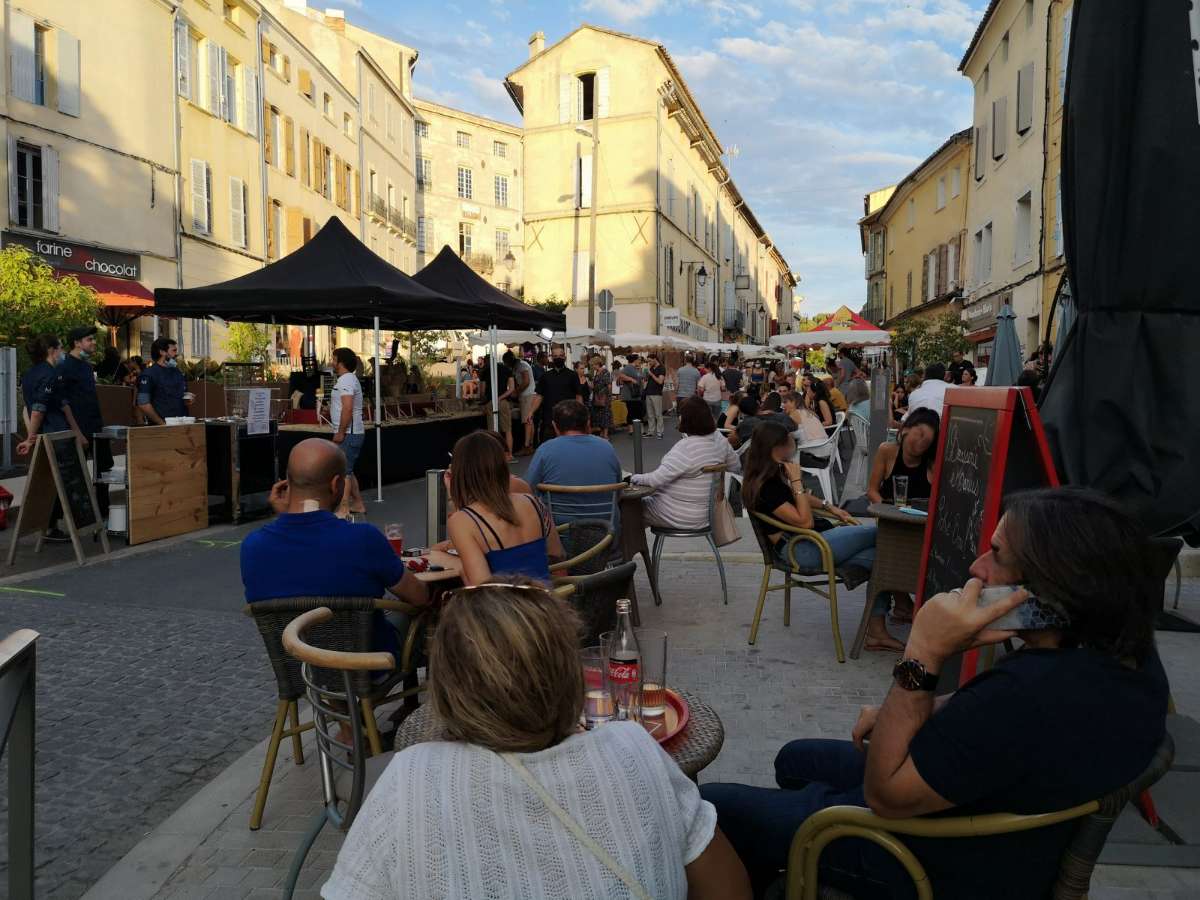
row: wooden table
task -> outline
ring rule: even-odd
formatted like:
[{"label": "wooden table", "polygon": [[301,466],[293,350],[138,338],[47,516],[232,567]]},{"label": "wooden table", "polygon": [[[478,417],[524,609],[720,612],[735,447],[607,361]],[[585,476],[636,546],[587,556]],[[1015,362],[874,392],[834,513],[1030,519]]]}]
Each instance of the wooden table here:
[{"label": "wooden table", "polygon": [[[662,745],[684,773],[693,779],[716,758],[724,744],[724,725],[715,711],[691,692],[678,690],[689,706],[689,722],[682,732]],[[440,728],[433,715],[431,706],[427,701],[406,718],[396,734],[394,748],[398,752],[418,743],[439,739]]]},{"label": "wooden table", "polygon": [[[641,554],[648,579],[652,588],[652,595],[656,598],[662,597],[658,588],[656,574],[652,566],[650,552],[646,538],[646,527],[642,499],[656,492],[654,488],[629,484],[620,497],[620,544],[623,561],[631,561],[635,554]],[[633,616],[635,625],[640,624],[640,617],[634,596]]]},{"label": "wooden table", "polygon": [[878,525],[874,562],[867,590],[863,613],[850,655],[852,659],[857,659],[861,652],[874,599],[882,591],[894,591],[915,594],[917,590],[921,555],[927,518],[902,512],[892,503],[873,503],[868,508],[868,515],[875,517]]},{"label": "wooden table", "polygon": [[429,550],[422,557],[428,559],[431,565],[438,565],[443,567],[444,571],[414,573],[418,580],[427,583],[435,583],[447,581],[454,579],[462,579],[462,564],[458,555],[441,550]]}]

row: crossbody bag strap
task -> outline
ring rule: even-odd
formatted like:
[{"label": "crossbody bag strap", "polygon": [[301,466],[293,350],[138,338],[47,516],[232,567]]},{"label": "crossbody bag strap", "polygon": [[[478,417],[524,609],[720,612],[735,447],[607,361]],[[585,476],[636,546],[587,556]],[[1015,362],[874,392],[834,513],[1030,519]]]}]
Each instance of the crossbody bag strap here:
[{"label": "crossbody bag strap", "polygon": [[521,779],[539,798],[550,811],[574,836],[590,853],[624,883],[638,900],[652,900],[651,896],[630,872],[612,857],[607,851],[588,835],[575,819],[559,805],[513,753],[499,754]]}]

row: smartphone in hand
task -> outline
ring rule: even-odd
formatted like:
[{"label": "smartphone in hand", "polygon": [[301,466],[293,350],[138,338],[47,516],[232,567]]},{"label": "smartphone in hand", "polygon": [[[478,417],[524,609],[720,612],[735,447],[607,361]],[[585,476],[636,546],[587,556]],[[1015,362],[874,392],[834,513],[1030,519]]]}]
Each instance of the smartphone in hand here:
[{"label": "smartphone in hand", "polygon": [[[1052,629],[1065,627],[1070,623],[1062,610],[1030,593],[1023,603],[991,623],[990,628],[1015,631]],[[988,586],[979,593],[979,607],[986,607],[1006,598],[1022,586],[1013,585]]]}]

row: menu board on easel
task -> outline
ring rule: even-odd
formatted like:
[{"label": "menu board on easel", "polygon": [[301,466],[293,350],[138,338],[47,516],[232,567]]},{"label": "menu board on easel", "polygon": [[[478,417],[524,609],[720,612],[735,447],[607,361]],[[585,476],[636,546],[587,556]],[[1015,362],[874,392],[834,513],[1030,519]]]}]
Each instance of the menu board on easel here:
[{"label": "menu board on easel", "polygon": [[[962,587],[970,577],[969,566],[989,547],[1005,495],[1026,489],[1059,485],[1041,421],[1029,388],[969,388],[948,389],[942,413],[938,447],[919,576],[917,603],[936,594]],[[962,657],[959,684],[973,676],[977,666],[977,652],[971,651]]]},{"label": "menu board on easel", "polygon": [[29,533],[40,534],[34,552],[41,550],[43,532],[51,526],[55,499],[59,501],[64,527],[72,542],[77,560],[82,566],[85,560],[81,538],[98,530],[104,553],[110,551],[105,524],[100,515],[93,485],[87,471],[87,462],[81,447],[72,432],[57,432],[38,436],[31,454],[24,490],[8,555],[8,565],[14,564],[20,538]]}]

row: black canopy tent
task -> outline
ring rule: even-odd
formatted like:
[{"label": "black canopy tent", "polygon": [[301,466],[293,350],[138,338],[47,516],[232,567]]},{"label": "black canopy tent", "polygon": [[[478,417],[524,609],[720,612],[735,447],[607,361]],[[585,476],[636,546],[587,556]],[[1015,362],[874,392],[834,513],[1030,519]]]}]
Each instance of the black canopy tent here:
[{"label": "black canopy tent", "polygon": [[1200,241],[1193,206],[1200,193],[1200,57],[1193,58],[1193,41],[1200,41],[1200,19],[1189,20],[1188,3],[1131,3],[1126,0],[1075,0],[1063,128],[1062,197],[1068,278],[1078,315],[1053,363],[1041,407],[1058,470],[1066,482],[1093,486],[1127,503],[1152,533],[1195,537],[1200,524],[1200,479],[1196,479],[1194,441],[1200,429],[1200,383],[1192,368],[1200,342]]},{"label": "black canopy tent", "polygon": [[[380,327],[407,331],[491,327],[564,329],[565,317],[526,306],[466,271],[480,283],[474,286],[464,277],[441,276],[454,293],[440,292],[403,273],[368,249],[335,215],[301,248],[264,268],[222,283],[187,289],[160,288],[155,291],[156,314],[198,318],[213,316],[229,321],[265,324],[328,325],[375,329],[377,357]],[[377,376],[375,396],[378,497],[382,499],[380,412],[380,380]]]}]

